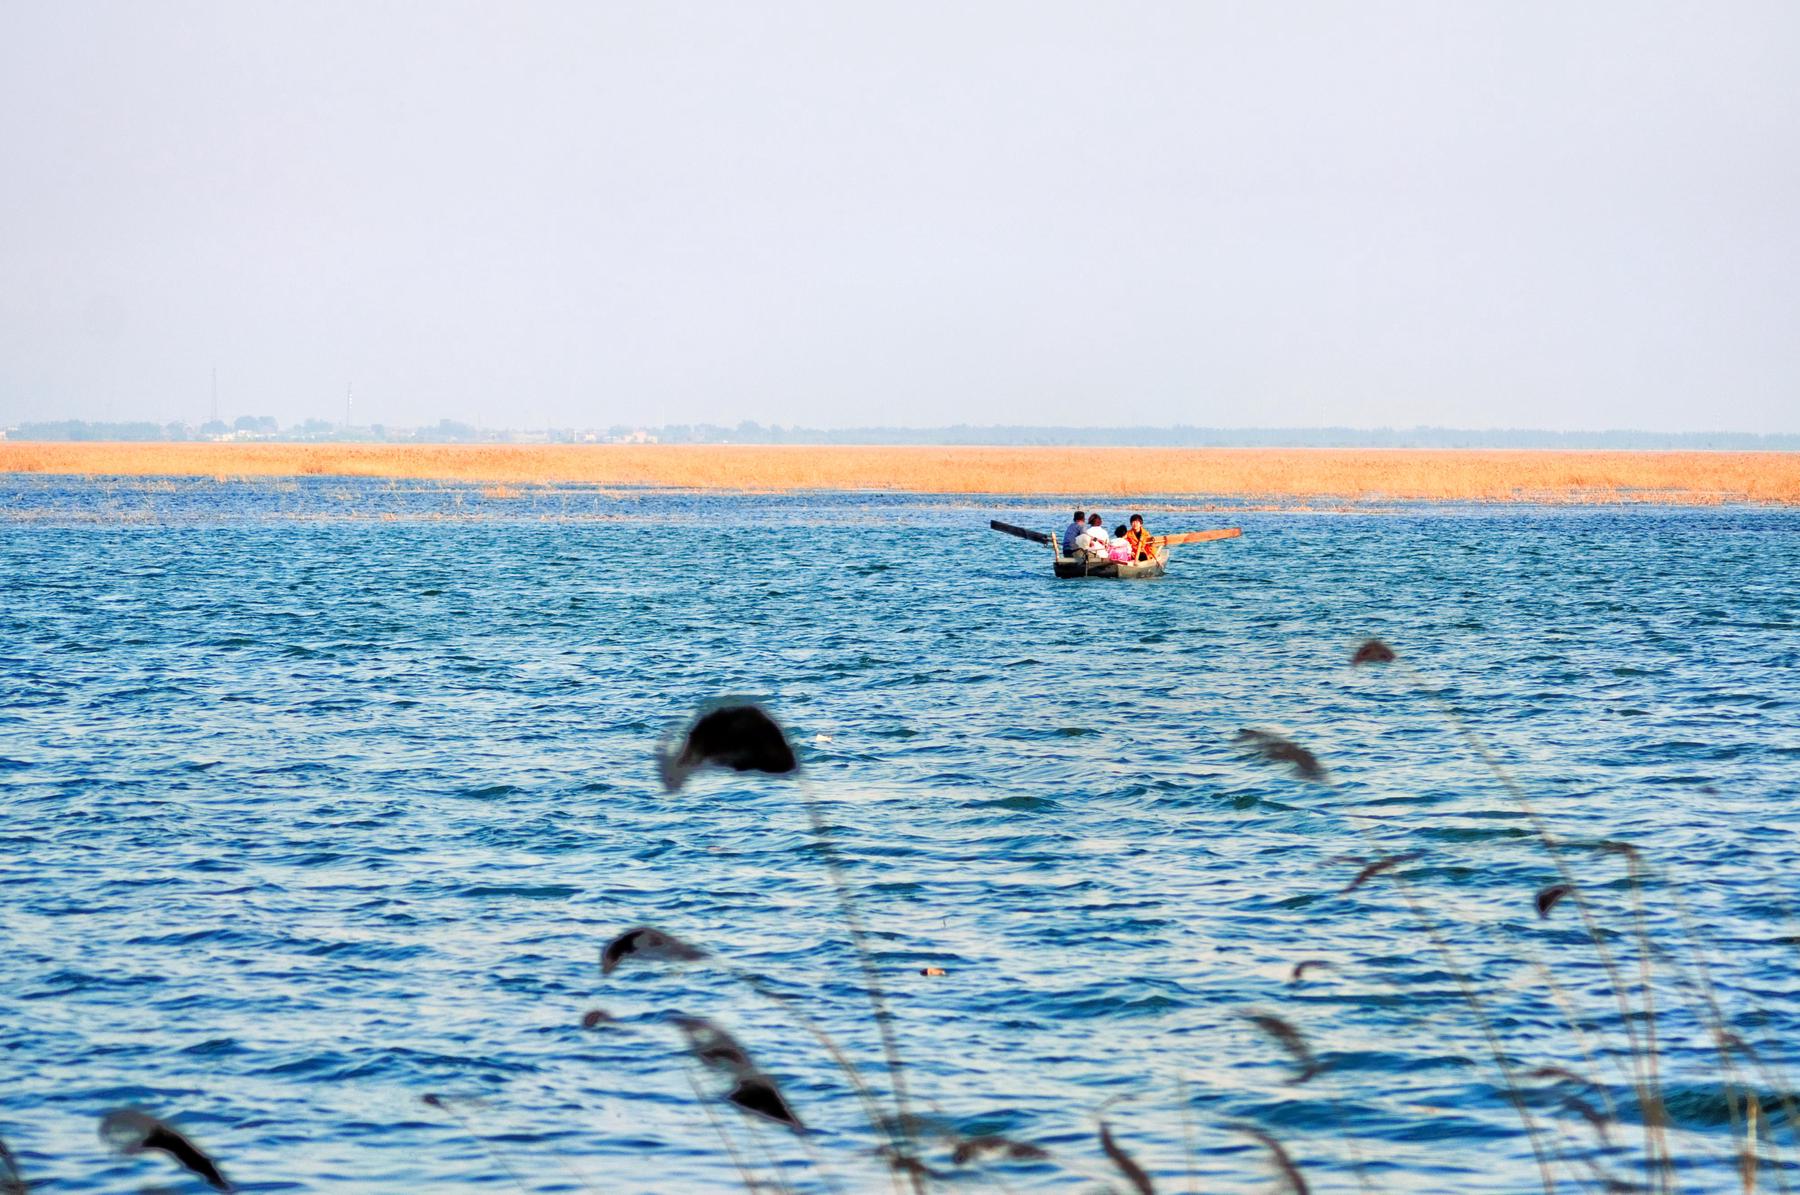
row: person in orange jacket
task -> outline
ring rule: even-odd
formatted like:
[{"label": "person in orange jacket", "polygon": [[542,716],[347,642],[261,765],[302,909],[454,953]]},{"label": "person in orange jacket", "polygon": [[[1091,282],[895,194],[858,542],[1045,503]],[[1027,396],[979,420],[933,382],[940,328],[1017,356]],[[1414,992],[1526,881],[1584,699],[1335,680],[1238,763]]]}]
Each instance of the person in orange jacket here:
[{"label": "person in orange jacket", "polygon": [[1156,554],[1153,539],[1145,526],[1141,515],[1133,514],[1131,518],[1125,537],[1133,549],[1137,562],[1153,560]]}]

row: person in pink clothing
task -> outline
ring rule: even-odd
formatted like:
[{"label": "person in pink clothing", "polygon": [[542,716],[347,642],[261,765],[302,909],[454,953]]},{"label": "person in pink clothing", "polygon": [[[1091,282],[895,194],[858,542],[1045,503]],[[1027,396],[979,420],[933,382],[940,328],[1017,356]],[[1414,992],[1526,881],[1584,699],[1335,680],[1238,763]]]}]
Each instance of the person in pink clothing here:
[{"label": "person in pink clothing", "polygon": [[1128,563],[1134,561],[1136,557],[1135,548],[1127,537],[1127,528],[1123,525],[1119,525],[1108,545],[1108,559],[1115,563]]}]

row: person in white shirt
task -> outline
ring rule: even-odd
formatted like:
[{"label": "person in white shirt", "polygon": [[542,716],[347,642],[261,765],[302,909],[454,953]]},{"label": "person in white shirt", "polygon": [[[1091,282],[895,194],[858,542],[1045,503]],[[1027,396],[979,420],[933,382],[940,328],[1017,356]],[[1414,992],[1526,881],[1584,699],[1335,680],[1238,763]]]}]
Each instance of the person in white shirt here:
[{"label": "person in white shirt", "polygon": [[1110,559],[1110,539],[1105,529],[1102,517],[1097,513],[1090,516],[1087,528],[1074,542],[1077,553],[1084,553],[1092,560],[1104,561]]}]

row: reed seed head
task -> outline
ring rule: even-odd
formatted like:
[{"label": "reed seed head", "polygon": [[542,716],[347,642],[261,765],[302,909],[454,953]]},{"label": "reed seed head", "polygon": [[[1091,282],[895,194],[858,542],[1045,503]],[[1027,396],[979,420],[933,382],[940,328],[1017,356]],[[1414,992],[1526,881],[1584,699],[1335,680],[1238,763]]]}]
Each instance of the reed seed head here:
[{"label": "reed seed head", "polygon": [[797,1132],[805,1132],[805,1127],[785,1099],[774,1079],[755,1066],[744,1049],[731,1034],[712,1022],[701,1018],[678,1016],[670,1020],[683,1034],[695,1058],[707,1069],[730,1077],[734,1083],[725,1096],[726,1100],[746,1112],[787,1126]]},{"label": "reed seed head", "polygon": [[1555,1066],[1540,1066],[1527,1073],[1529,1078],[1544,1079],[1577,1084],[1596,1090],[1600,1089],[1598,1084],[1593,1080],[1566,1068]]},{"label": "reed seed head", "polygon": [[1323,783],[1328,779],[1328,772],[1311,752],[1288,739],[1272,732],[1249,728],[1239,729],[1235,740],[1269,762],[1292,765],[1296,775],[1305,780]]},{"label": "reed seed head", "polygon": [[740,1080],[725,1097],[731,1103],[749,1113],[786,1126],[798,1132],[803,1132],[805,1128],[786,1101],[773,1081],[765,1075],[757,1074]]},{"label": "reed seed head", "polygon": [[1010,1161],[1039,1161],[1048,1159],[1047,1151],[1031,1143],[1015,1141],[1000,1135],[989,1134],[961,1140],[957,1144],[952,1155],[953,1165],[962,1166],[979,1159],[986,1154],[994,1154]]},{"label": "reed seed head", "polygon": [[1250,1125],[1237,1125],[1236,1130],[1257,1140],[1270,1154],[1292,1195],[1309,1195],[1309,1188],[1303,1176],[1283,1145],[1269,1133]]},{"label": "reed seed head", "polygon": [[734,1077],[744,1077],[758,1073],[747,1052],[730,1033],[708,1020],[684,1016],[672,1018],[672,1023],[683,1033],[694,1056],[708,1069],[728,1074]]},{"label": "reed seed head", "polygon": [[1557,904],[1574,890],[1568,883],[1555,883],[1540,889],[1535,896],[1535,905],[1539,919],[1545,919]]},{"label": "reed seed head", "polygon": [[1366,865],[1358,873],[1356,877],[1340,891],[1339,895],[1350,893],[1377,876],[1391,869],[1422,857],[1423,851],[1410,851],[1384,857]]},{"label": "reed seed head", "polygon": [[1309,970],[1321,968],[1330,968],[1331,964],[1327,961],[1322,959],[1307,959],[1295,964],[1290,973],[1289,983],[1298,983],[1302,981]]},{"label": "reed seed head", "polygon": [[1718,1043],[1721,1047],[1741,1053],[1754,1061],[1761,1061],[1757,1051],[1737,1033],[1727,1030],[1719,1029],[1716,1033]]},{"label": "reed seed head", "polygon": [[1570,1096],[1564,1102],[1565,1107],[1581,1116],[1591,1127],[1602,1144],[1611,1147],[1607,1118],[1589,1102],[1577,1096]]},{"label": "reed seed head", "polygon": [[1155,1195],[1155,1188],[1147,1173],[1113,1138],[1105,1121],[1100,1121],[1099,1126],[1099,1140],[1103,1151],[1140,1195]]},{"label": "reed seed head", "polygon": [[708,957],[706,951],[663,932],[647,926],[638,926],[623,932],[607,944],[601,951],[601,968],[603,975],[611,974],[626,959],[635,958],[647,961],[678,962],[694,962]]},{"label": "reed seed head", "polygon": [[912,1176],[914,1191],[923,1190],[925,1182],[939,1182],[948,1180],[951,1176],[934,1170],[920,1159],[891,1145],[886,1145],[876,1149],[876,1155],[884,1159],[892,1172]]},{"label": "reed seed head", "polygon": [[1320,1066],[1307,1041],[1297,1028],[1284,1019],[1273,1015],[1253,1012],[1242,1014],[1244,1018],[1271,1038],[1291,1056],[1300,1069],[1292,1081],[1296,1083],[1304,1083],[1318,1073]]},{"label": "reed seed head", "polygon": [[721,767],[736,771],[757,771],[773,774],[788,774],[798,769],[799,763],[781,727],[765,712],[753,703],[723,704],[701,715],[689,728],[678,751],[664,750],[659,756],[659,768],[666,790],[677,791],[692,773],[704,767]]},{"label": "reed seed head", "polygon": [[25,1195],[27,1186],[14,1156],[3,1140],[0,1140],[0,1195]]},{"label": "reed seed head", "polygon": [[183,1135],[155,1117],[137,1108],[125,1108],[112,1111],[102,1117],[98,1129],[101,1140],[120,1153],[134,1155],[149,1150],[164,1152],[218,1191],[230,1192],[235,1189],[210,1158]]}]

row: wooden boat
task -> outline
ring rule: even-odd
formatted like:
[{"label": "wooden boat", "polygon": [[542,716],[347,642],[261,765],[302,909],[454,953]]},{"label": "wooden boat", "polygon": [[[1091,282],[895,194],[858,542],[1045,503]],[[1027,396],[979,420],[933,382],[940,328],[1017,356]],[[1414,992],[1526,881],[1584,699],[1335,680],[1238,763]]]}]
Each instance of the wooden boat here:
[{"label": "wooden boat", "polygon": [[1130,562],[1092,561],[1084,555],[1068,556],[1062,552],[1059,537],[991,519],[991,529],[1051,547],[1054,556],[1053,565],[1055,576],[1065,579],[1088,577],[1114,579],[1145,579],[1165,575],[1171,547],[1238,537],[1243,532],[1237,527],[1151,537],[1155,551],[1152,559]]}]

